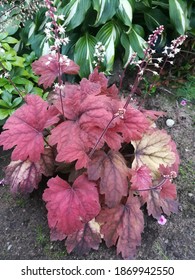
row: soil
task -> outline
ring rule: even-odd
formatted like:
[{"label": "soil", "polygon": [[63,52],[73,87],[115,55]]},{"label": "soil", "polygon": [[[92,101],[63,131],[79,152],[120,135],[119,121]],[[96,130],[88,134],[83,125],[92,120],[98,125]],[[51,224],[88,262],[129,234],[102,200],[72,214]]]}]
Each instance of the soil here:
[{"label": "soil", "polygon": [[[186,260],[195,259],[195,246],[191,245],[195,243],[195,184],[194,186],[195,178],[195,145],[194,147],[195,133],[194,127],[195,121],[195,105],[191,105],[183,107],[179,105],[175,100],[171,100],[167,93],[162,92],[157,95],[149,99],[148,106],[154,110],[162,110],[167,112],[166,117],[161,118],[158,123],[160,127],[166,129],[175,141],[181,158],[180,172],[176,181],[178,193],[178,198],[180,205],[178,214],[171,215],[164,226],[160,226],[155,220],[149,217],[145,220],[145,229],[142,235],[142,244],[137,251],[136,259],[164,260]],[[14,197],[10,194],[9,186],[0,186],[0,260],[19,259],[34,259],[38,260],[45,259],[59,259],[70,260],[79,259],[104,260],[121,259],[121,257],[116,255],[116,251],[114,247],[108,249],[103,242],[98,251],[91,250],[86,256],[78,256],[73,253],[67,254],[63,241],[61,242],[50,242],[46,215],[47,215],[44,203],[41,198],[44,189],[41,185],[39,190],[32,193],[28,198]],[[0,150],[0,180],[4,176],[3,171],[3,167],[9,163],[9,153]],[[176,123],[170,128],[166,126],[166,119],[172,118]]]}]

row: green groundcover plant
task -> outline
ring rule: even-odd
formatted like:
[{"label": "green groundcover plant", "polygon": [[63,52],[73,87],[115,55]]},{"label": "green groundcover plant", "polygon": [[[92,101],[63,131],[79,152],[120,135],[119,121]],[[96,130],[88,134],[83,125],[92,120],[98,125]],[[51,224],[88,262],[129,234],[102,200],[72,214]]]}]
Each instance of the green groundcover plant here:
[{"label": "green groundcover plant", "polygon": [[45,97],[42,88],[37,87],[38,77],[33,73],[31,65],[36,58],[35,53],[31,52],[30,54],[23,54],[22,56],[18,56],[16,51],[14,47],[15,47],[18,42],[18,40],[13,37],[8,35],[8,33],[1,33],[0,36],[0,125],[4,123],[7,117],[11,115],[23,102],[23,97],[28,93],[33,93]]},{"label": "green groundcover plant", "polygon": [[[41,57],[31,65],[34,71],[40,77],[38,83],[51,90],[46,102],[40,96],[29,94],[23,98],[25,103],[10,116],[4,126],[0,138],[0,143],[5,150],[13,148],[10,164],[6,167],[4,182],[10,186],[13,193],[27,194],[37,189],[43,175],[48,177],[47,187],[44,191],[43,196],[48,213],[48,222],[51,232],[51,240],[64,240],[68,252],[76,252],[80,254],[86,254],[91,249],[97,250],[103,239],[108,247],[115,245],[118,253],[125,259],[129,259],[135,256],[137,246],[141,245],[141,234],[144,229],[144,210],[162,225],[166,223],[166,217],[178,212],[178,205],[176,187],[173,180],[178,174],[179,157],[174,142],[165,130],[158,129],[155,124],[156,119],[165,113],[144,109],[139,102],[133,99],[134,95],[146,71],[150,71],[154,75],[160,74],[166,63],[172,63],[174,57],[180,50],[180,46],[187,36],[183,35],[172,41],[170,47],[165,47],[162,57],[153,58],[155,43],[163,35],[164,27],[159,25],[148,38],[143,60],[136,60],[137,54],[133,54],[129,62],[137,67],[138,71],[135,81],[128,96],[124,97],[115,85],[108,87],[108,80],[97,65],[88,78],[82,78],[79,84],[71,84],[64,81],[64,74],[77,74],[80,66],[61,53],[61,45],[67,43],[66,37],[61,32],[61,28],[57,21],[56,10],[51,1],[47,0],[48,16],[52,21],[49,27],[55,41],[51,48],[50,53]],[[96,47],[97,64],[102,61],[102,43]]]}]

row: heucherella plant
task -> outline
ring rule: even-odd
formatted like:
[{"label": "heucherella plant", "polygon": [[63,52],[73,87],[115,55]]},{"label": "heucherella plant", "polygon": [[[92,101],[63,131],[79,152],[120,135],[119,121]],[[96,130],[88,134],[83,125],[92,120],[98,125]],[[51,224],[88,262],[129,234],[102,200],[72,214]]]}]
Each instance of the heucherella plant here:
[{"label": "heucherella plant", "polygon": [[[122,97],[116,85],[108,86],[108,79],[96,67],[88,79],[84,78],[77,84],[66,83],[63,77],[64,73],[69,74],[77,74],[80,67],[61,53],[61,44],[66,42],[64,32],[62,40],[59,34],[61,29],[57,22],[53,8],[52,1],[46,0],[49,15],[52,20],[49,30],[53,32],[54,43],[51,49],[51,53],[40,58],[32,64],[33,71],[40,76],[39,84],[51,89],[47,102],[38,96],[29,94],[25,98],[26,103],[20,108],[8,119],[0,136],[0,143],[5,150],[13,148],[10,162],[5,171],[5,182],[10,185],[12,193],[20,193],[27,194],[37,189],[43,175],[49,178],[43,197],[48,213],[48,222],[51,232],[51,240],[64,240],[68,252],[87,253],[91,248],[97,250],[103,238],[108,247],[115,245],[117,249],[117,254],[121,254],[124,259],[129,259],[135,256],[137,246],[141,245],[141,235],[144,229],[144,215],[142,206],[146,206],[147,213],[155,218],[159,224],[164,225],[170,213],[177,213],[178,209],[176,186],[172,181],[178,174],[179,157],[174,142],[165,130],[158,130],[154,121],[165,113],[142,109],[140,105],[131,99],[144,75],[151,64],[158,64],[157,71],[162,71],[161,59],[152,58],[154,44],[163,31],[163,26],[158,27],[149,38],[143,60],[136,60],[136,53],[131,58],[129,63],[137,65],[138,71],[134,84],[128,97]],[[104,48],[99,43],[96,54],[98,64],[103,57]],[[170,59],[170,52],[174,53],[173,49],[178,48],[178,43],[172,42],[173,46],[164,55]]]}]

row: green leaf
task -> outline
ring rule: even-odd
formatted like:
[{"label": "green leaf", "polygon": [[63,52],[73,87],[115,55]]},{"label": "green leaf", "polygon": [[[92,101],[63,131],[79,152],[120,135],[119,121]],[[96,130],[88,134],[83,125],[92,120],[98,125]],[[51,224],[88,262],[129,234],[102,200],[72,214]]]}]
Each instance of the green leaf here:
[{"label": "green leaf", "polygon": [[93,8],[97,11],[97,15],[96,20],[94,26],[98,26],[105,23],[112,18],[115,14],[119,4],[119,0],[93,0]]},{"label": "green leaf", "polygon": [[6,84],[4,87],[6,91],[8,91],[10,93],[15,89],[13,85],[9,84]]},{"label": "green leaf", "polygon": [[0,109],[0,120],[2,120],[6,118],[10,115],[11,115],[14,110],[12,109]]},{"label": "green leaf", "polygon": [[12,65],[9,61],[5,61],[1,63],[3,64],[3,66],[7,69],[5,70],[11,71],[12,67]]},{"label": "green leaf", "polygon": [[115,53],[115,46],[117,45],[119,38],[120,30],[119,26],[112,21],[106,23],[99,31],[96,36],[98,41],[102,42],[106,49],[106,70],[107,72],[112,71],[114,61]]},{"label": "green leaf", "polygon": [[12,64],[13,66],[24,67],[23,62],[24,62],[24,58],[17,56],[16,55],[15,60]]},{"label": "green leaf", "polygon": [[160,9],[156,8],[157,9],[149,9],[145,12],[144,13],[144,17],[147,27],[151,32],[156,29],[159,25],[163,25],[166,26],[168,21],[167,17],[163,13]]},{"label": "green leaf", "polygon": [[5,42],[9,44],[14,44],[18,43],[18,40],[12,37],[9,36],[5,38],[1,41],[4,42]]},{"label": "green leaf", "polygon": [[119,0],[119,4],[118,9],[116,14],[117,16],[125,25],[130,26],[132,25],[133,11],[133,1],[131,0]]},{"label": "green leaf", "polygon": [[20,85],[20,84],[23,85],[30,83],[33,83],[28,80],[28,79],[20,77],[14,77],[12,80],[15,84]]},{"label": "green leaf", "polygon": [[5,100],[0,99],[0,107],[3,108],[7,108],[5,109],[12,107],[8,104],[6,103],[8,102],[3,101]]},{"label": "green leaf", "polygon": [[20,103],[21,105],[22,99],[21,97],[18,97],[14,99],[12,103],[12,108],[14,108],[18,106]]},{"label": "green leaf", "polygon": [[140,58],[143,58],[144,56],[144,50],[146,47],[146,41],[142,38],[144,37],[144,33],[143,28],[139,25],[135,25],[137,24],[133,25],[132,24],[132,29],[131,27],[127,34],[129,39],[129,43],[134,51],[135,52],[137,53]]},{"label": "green leaf", "polygon": [[33,87],[33,83],[29,81],[25,86],[25,90],[28,94],[29,93],[32,91]]},{"label": "green leaf", "polygon": [[0,33],[0,41],[1,41],[7,37],[8,35],[8,33],[7,32],[4,32]]},{"label": "green leaf", "polygon": [[94,48],[97,42],[97,39],[93,36],[87,33],[77,41],[75,48],[75,52],[74,59],[77,64],[80,65],[80,71],[79,73],[80,77],[88,77],[88,76],[93,70],[94,50]]},{"label": "green leaf", "polygon": [[8,82],[6,78],[0,78],[0,87],[1,87],[5,86]]},{"label": "green leaf", "polygon": [[90,7],[91,5],[91,0],[70,0],[69,2],[62,11],[64,15],[66,15],[64,23],[67,27],[67,31],[71,30],[75,28],[81,24],[84,21],[86,13]]},{"label": "green leaf", "polygon": [[169,12],[171,21],[174,26],[179,34],[184,34],[187,30],[189,27],[189,22],[187,18],[187,5],[186,1],[180,0],[169,0]]},{"label": "green leaf", "polygon": [[6,91],[3,91],[2,95],[2,99],[6,102],[7,105],[11,107],[12,103],[12,94]]},{"label": "green leaf", "polygon": [[136,52],[133,50],[131,44],[130,46],[129,38],[127,34],[123,33],[121,37],[121,43],[125,50],[125,55],[123,57],[123,61],[124,67],[126,67],[130,60],[132,55],[134,55],[132,54]]}]

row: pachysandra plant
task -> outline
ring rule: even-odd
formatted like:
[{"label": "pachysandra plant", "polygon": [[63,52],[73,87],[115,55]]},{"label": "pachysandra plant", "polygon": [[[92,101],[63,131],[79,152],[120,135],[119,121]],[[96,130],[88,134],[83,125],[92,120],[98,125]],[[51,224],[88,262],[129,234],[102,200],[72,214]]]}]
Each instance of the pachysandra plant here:
[{"label": "pachysandra plant", "polygon": [[[135,256],[137,246],[141,245],[141,235],[144,229],[144,215],[141,207],[145,204],[148,215],[152,215],[162,226],[170,214],[178,212],[176,185],[172,182],[178,172],[179,158],[175,144],[165,130],[159,130],[156,126],[154,121],[164,113],[143,109],[131,99],[150,64],[162,70],[162,59],[152,59],[153,47],[157,39],[163,33],[163,26],[158,27],[148,39],[144,60],[138,61],[135,53],[129,62],[138,66],[138,73],[128,97],[121,97],[119,90],[115,85],[109,87],[107,78],[96,67],[88,79],[84,78],[77,84],[65,83],[62,78],[62,74],[76,74],[79,70],[79,66],[65,56],[60,54],[61,40],[52,2],[47,0],[49,15],[52,19],[52,27],[58,43],[52,47],[51,53],[42,57],[32,64],[34,72],[41,76],[39,82],[45,88],[52,88],[47,102],[37,95],[27,95],[25,99],[26,103],[20,108],[8,119],[0,136],[0,143],[5,150],[13,148],[11,157],[12,161],[7,167],[5,173],[5,182],[10,185],[12,193],[20,193],[27,194],[37,189],[43,175],[49,177],[43,196],[48,213],[48,222],[51,232],[51,240],[64,240],[68,252],[76,252],[80,254],[87,254],[91,248],[97,250],[103,239],[108,247],[115,245],[117,249],[117,254],[121,254],[124,259],[129,259]],[[165,48],[166,62],[171,62],[174,54],[178,53],[178,47],[185,40],[185,36],[181,36],[173,42],[169,49]]]}]

